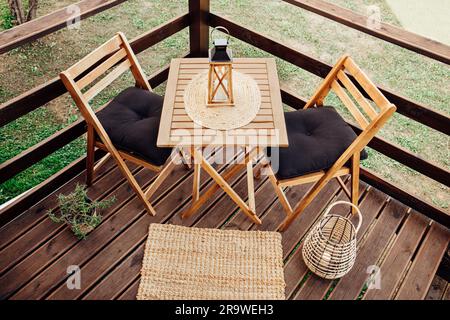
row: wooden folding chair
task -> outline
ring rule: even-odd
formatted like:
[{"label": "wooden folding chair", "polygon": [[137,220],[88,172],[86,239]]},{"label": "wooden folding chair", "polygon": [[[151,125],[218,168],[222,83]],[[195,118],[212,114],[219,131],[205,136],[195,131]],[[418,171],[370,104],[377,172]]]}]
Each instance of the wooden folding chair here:
[{"label": "wooden folding chair", "polygon": [[[180,158],[180,154],[176,153],[170,160],[166,161],[172,151],[159,148],[152,147],[156,154],[151,161],[138,152],[134,152],[134,147],[128,144],[125,148],[116,146],[110,136],[114,133],[114,122],[109,123],[107,130],[98,118],[99,114],[111,108],[115,108],[115,117],[121,118],[121,111],[129,113],[124,118],[136,110],[136,103],[140,100],[139,111],[157,114],[147,117],[159,127],[159,120],[158,111],[162,106],[162,97],[154,94],[141,67],[126,38],[123,33],[119,33],[74,65],[60,74],[61,79],[76,103],[87,124],[87,177],[86,182],[88,186],[92,184],[93,176],[97,169],[111,157],[115,160],[120,170],[144,204],[145,208],[150,214],[155,215],[155,210],[148,200],[170,173]],[[120,103],[127,106],[119,105],[115,99],[102,107],[99,113],[94,112],[90,105],[90,101],[115,80],[130,69],[136,83],[136,88],[130,88],[123,92]],[[125,160],[132,162],[159,173],[157,177],[147,190],[143,191],[127,166]],[[94,154],[95,148],[99,148],[109,153],[94,166]],[[157,129],[144,127],[145,130],[152,129],[152,133],[157,134]],[[144,146],[148,137],[141,136]],[[155,102],[161,106],[154,106]],[[156,137],[152,137],[154,140],[156,145]]]},{"label": "wooden folding chair", "polygon": [[[313,172],[308,172],[304,174],[287,178],[280,178],[279,174],[275,174],[271,164],[267,161],[254,169],[257,176],[261,168],[265,167],[266,172],[287,215],[280,229],[283,232],[313,200],[331,179],[336,178],[353,204],[358,205],[359,189],[360,156],[366,146],[396,110],[395,106],[391,104],[349,56],[343,56],[337,63],[302,110],[286,113],[286,121],[288,121],[288,114],[295,116],[301,116],[307,113],[318,113],[326,109],[328,114],[322,119],[325,125],[332,114],[333,108],[324,108],[323,103],[326,96],[332,90],[343,103],[362,129],[358,137],[352,132],[353,138],[342,148],[343,152],[337,155],[329,167]],[[283,188],[312,182],[316,182],[313,186],[301,200],[293,210],[283,191]],[[352,75],[361,88],[371,97],[376,107],[371,105],[348,75]],[[347,189],[341,177],[351,173],[351,192]],[[289,148],[297,143],[288,126]],[[301,151],[294,155],[298,159],[311,156]],[[340,128],[347,126],[344,120],[337,115],[341,120]],[[342,85],[348,90],[353,99],[347,94]],[[305,110],[312,107],[322,108],[323,109]],[[322,144],[318,143],[315,148],[320,148]],[[345,130],[351,129],[349,125]],[[280,158],[282,153],[280,148]],[[279,159],[281,164],[283,159]]]}]

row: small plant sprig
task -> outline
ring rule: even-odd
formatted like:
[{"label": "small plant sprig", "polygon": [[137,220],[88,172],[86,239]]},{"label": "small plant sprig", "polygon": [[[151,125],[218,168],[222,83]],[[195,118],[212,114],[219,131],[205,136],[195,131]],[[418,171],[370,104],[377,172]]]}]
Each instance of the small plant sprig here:
[{"label": "small plant sprig", "polygon": [[96,209],[105,209],[111,206],[116,201],[115,196],[102,201],[92,201],[88,198],[85,186],[77,184],[74,191],[68,195],[60,194],[58,195],[59,211],[52,210],[48,210],[48,215],[50,219],[56,223],[65,223],[69,225],[76,236],[80,239],[86,238],[87,234],[100,224],[102,220],[102,216],[98,214]]}]

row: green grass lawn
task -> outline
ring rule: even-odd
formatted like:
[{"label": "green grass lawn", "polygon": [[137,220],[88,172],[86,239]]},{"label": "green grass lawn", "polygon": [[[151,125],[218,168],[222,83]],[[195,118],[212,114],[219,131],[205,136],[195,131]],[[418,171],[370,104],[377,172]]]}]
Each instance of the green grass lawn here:
[{"label": "green grass lawn", "polygon": [[[440,63],[359,32],[277,0],[264,1],[254,0],[212,0],[212,10],[259,32],[277,39],[325,62],[332,64],[344,53],[349,53],[374,81],[413,100],[424,104],[446,114],[450,114],[450,71],[448,67]],[[126,3],[83,21],[79,30],[62,30],[0,57],[0,102],[5,101],[52,78],[112,36],[116,31],[123,31],[130,39],[150,29],[187,10],[187,0],[131,0]],[[0,162],[3,162],[67,125],[78,118],[78,111],[69,97],[66,95],[0,129]],[[400,115],[396,115],[381,132],[381,136],[419,155],[449,169],[449,141],[448,137]],[[362,164],[418,196],[426,199],[438,206],[447,209],[450,203],[449,189],[374,151],[369,149],[370,158]],[[84,153],[84,139],[80,139],[0,186],[0,204],[33,186],[60,169]],[[146,73],[150,74],[169,62],[171,58],[179,56],[188,50],[188,32],[185,30],[138,55]],[[320,82],[319,78],[277,58],[278,71],[282,85],[304,97],[309,97]],[[329,1],[366,15],[368,5],[378,5],[384,22],[400,25],[384,0],[329,0]],[[232,45],[236,57],[267,56],[269,54],[234,39]],[[96,105],[102,104],[132,82],[128,76],[116,83],[97,99]],[[42,0],[39,16],[77,1]],[[8,18],[4,0],[0,0],[0,26],[8,27]],[[336,104],[336,98],[332,96],[328,102]],[[164,93],[163,85],[156,92]]]}]

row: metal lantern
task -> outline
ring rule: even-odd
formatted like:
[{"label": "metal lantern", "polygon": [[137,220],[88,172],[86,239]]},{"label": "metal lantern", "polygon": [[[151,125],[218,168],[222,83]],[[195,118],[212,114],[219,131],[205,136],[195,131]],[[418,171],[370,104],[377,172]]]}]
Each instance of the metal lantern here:
[{"label": "metal lantern", "polygon": [[211,38],[213,38],[213,33],[218,30],[226,32],[228,35],[226,39],[213,39],[213,46],[209,51],[209,62],[208,85],[208,97],[207,106],[234,106],[232,83],[232,51],[228,46],[230,37],[227,29],[219,26],[213,29],[211,33]]}]

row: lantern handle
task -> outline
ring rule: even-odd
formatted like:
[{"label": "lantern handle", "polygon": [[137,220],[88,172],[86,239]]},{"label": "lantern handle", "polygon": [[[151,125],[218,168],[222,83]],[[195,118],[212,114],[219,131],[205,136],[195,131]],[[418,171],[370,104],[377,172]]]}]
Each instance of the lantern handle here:
[{"label": "lantern handle", "polygon": [[229,44],[230,37],[230,33],[228,29],[222,26],[218,26],[214,28],[213,28],[210,34],[211,39],[213,39],[213,35],[214,31],[221,31],[227,34],[227,41]]},{"label": "lantern handle", "polygon": [[358,218],[359,221],[357,226],[355,229],[355,233],[358,233],[362,223],[362,216],[361,212],[357,206],[350,202],[344,201],[336,201],[328,207],[324,215],[324,217],[326,217],[334,206],[341,204],[344,204],[349,205],[355,208],[357,212]]}]

